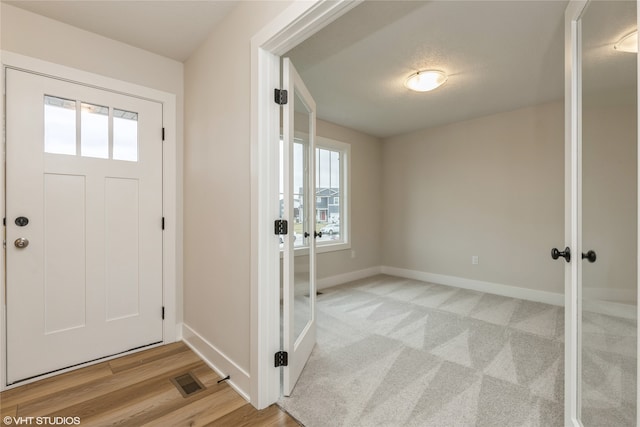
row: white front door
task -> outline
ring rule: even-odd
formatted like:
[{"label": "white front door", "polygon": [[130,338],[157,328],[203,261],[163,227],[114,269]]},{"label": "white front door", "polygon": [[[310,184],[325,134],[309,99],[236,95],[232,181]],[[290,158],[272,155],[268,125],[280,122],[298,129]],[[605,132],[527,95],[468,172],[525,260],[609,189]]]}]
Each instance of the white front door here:
[{"label": "white front door", "polygon": [[54,371],[163,341],[162,280],[162,105],[151,101],[13,69],[6,69],[6,211],[7,333],[7,385]]},{"label": "white front door", "polygon": [[283,272],[283,347],[288,356],[288,366],[284,367],[283,384],[283,392],[286,397],[290,395],[310,355],[316,340],[316,324],[315,303],[316,299],[315,246],[315,139],[316,109],[314,101],[289,59],[285,58],[283,62],[283,85],[288,94],[288,100],[283,109],[283,125],[284,177],[283,205],[284,217],[288,219],[289,229],[284,241]]}]

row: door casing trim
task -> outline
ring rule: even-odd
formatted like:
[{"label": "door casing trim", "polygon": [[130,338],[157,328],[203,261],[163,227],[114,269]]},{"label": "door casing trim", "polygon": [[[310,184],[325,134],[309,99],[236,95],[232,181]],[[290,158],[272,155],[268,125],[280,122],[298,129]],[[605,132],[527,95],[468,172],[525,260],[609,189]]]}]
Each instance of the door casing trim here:
[{"label": "door casing trim", "polygon": [[280,130],[280,107],[273,102],[273,90],[280,87],[280,56],[362,2],[363,0],[340,0],[336,1],[320,0],[296,0],[287,8],[252,37],[251,42],[251,237],[250,364],[251,402],[257,409],[262,409],[277,401],[280,396],[280,368],[274,367],[274,353],[280,350],[280,261],[279,240],[273,233],[273,221],[279,217],[278,156],[278,145]]},{"label": "door casing trim", "polygon": [[[163,304],[165,308],[165,316],[163,324],[163,344],[177,341],[179,332],[177,314],[177,253],[177,215],[178,211],[177,200],[177,134],[176,95],[158,90],[30,57],[6,51],[0,51],[0,80],[2,84],[2,93],[6,95],[6,68],[12,68],[123,94],[162,103],[162,120],[165,131],[165,139],[163,145],[163,215],[165,219],[165,227],[163,235]],[[6,385],[7,374],[6,355],[6,280],[5,263],[1,262],[0,267],[0,391],[12,388],[85,366],[105,361],[114,358],[109,357],[68,369],[58,371],[53,374],[45,375],[10,386]],[[5,216],[5,152],[4,147],[6,142],[4,102],[0,102],[0,116],[2,120],[2,149],[0,153],[0,212]]]}]

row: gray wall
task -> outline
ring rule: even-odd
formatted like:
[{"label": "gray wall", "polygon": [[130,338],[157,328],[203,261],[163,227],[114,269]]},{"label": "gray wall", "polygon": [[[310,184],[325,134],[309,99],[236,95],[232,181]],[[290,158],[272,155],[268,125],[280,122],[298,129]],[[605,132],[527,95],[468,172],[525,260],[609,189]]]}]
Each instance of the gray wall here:
[{"label": "gray wall", "polygon": [[[563,265],[550,259],[550,248],[562,245],[564,238],[564,114],[562,103],[552,103],[441,126],[387,139],[383,143],[383,220],[382,225],[383,265],[558,293],[563,293]],[[471,255],[479,255],[479,265],[471,265]]]},{"label": "gray wall", "polygon": [[258,265],[251,258],[251,157],[250,149],[251,91],[251,37],[291,3],[283,1],[241,2],[219,23],[205,42],[185,63],[185,173],[184,199],[185,213],[184,236],[184,299],[185,323],[213,345],[231,361],[250,375],[250,305],[251,269]]},{"label": "gray wall", "polygon": [[[317,271],[319,279],[379,266],[381,262],[382,243],[380,231],[382,224],[382,181],[381,177],[382,163],[382,144],[379,139],[329,122],[317,120],[317,135],[350,144],[351,152],[351,250],[338,251],[318,254],[317,259]],[[352,259],[352,250],[355,255]]]},{"label": "gray wall", "polygon": [[583,179],[582,184],[583,204],[582,221],[584,251],[592,249],[597,253],[597,260],[594,264],[583,263],[583,296],[588,299],[593,299],[636,304],[637,290],[637,144],[636,134],[637,114],[636,107],[623,105],[598,107],[586,105],[583,110]]}]

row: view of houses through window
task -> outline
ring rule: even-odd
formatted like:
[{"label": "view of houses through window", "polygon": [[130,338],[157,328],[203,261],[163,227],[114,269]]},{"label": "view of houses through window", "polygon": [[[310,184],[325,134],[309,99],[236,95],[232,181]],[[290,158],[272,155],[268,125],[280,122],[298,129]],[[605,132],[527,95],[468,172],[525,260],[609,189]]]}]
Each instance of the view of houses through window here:
[{"label": "view of houses through window", "polygon": [[[346,239],[342,232],[341,220],[344,216],[345,203],[344,180],[345,175],[344,170],[345,166],[343,150],[331,147],[327,147],[317,144],[315,151],[315,199],[315,231],[323,234],[316,238],[316,244],[321,245],[344,243]],[[293,155],[293,218],[289,227],[294,233],[294,247],[307,247],[307,240],[304,236],[303,222],[306,217],[305,184],[303,169],[305,163],[305,144],[294,140]],[[284,218],[284,173],[281,160],[280,181],[280,215]],[[280,141],[280,158],[283,160],[283,141]],[[283,245],[283,239],[281,239],[281,248]]]}]

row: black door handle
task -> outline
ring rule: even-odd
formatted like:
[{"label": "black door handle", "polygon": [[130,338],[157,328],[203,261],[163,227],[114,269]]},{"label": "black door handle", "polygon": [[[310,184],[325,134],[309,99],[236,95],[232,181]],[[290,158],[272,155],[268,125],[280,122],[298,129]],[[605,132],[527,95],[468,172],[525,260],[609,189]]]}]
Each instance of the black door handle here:
[{"label": "black door handle", "polygon": [[569,263],[571,259],[571,252],[569,247],[566,247],[564,251],[560,251],[556,248],[551,249],[551,257],[555,260],[556,260],[560,257],[562,257],[567,261],[565,262]]},{"label": "black door handle", "polygon": [[[318,232],[314,231],[314,236],[315,238],[319,237],[321,238],[323,234],[322,232]],[[310,234],[308,232],[304,232],[304,236],[305,238],[310,236]]]},{"label": "black door handle", "polygon": [[587,259],[590,263],[594,263],[596,260],[596,255],[595,251],[591,250],[590,250],[585,254],[586,253],[582,253],[582,259]]}]

